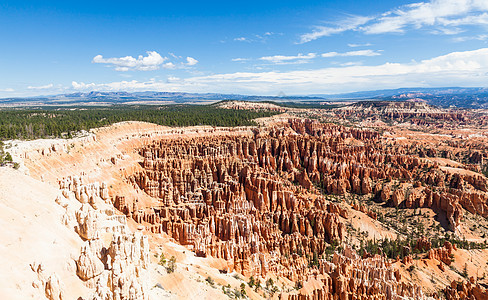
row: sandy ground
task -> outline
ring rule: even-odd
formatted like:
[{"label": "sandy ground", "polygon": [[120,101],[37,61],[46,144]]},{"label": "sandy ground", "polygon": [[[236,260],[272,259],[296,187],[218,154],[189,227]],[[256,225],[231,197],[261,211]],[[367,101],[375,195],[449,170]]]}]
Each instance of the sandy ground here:
[{"label": "sandy ground", "polygon": [[37,181],[12,168],[0,167],[0,229],[0,241],[0,294],[2,299],[45,299],[42,292],[32,286],[32,282],[37,279],[37,274],[32,271],[29,265],[35,262],[42,262],[45,267],[45,273],[48,277],[54,272],[61,278],[65,286],[66,299],[76,299],[80,296],[87,296],[88,291],[75,274],[77,268],[69,270],[69,263],[71,254],[78,256],[82,241],[75,232],[62,225],[61,220],[63,209],[54,201],[59,190],[47,184]]},{"label": "sandy ground", "polygon": [[347,221],[351,224],[351,226],[359,232],[367,232],[369,239],[380,240],[387,238],[393,240],[397,238],[397,234],[395,232],[384,227],[384,225],[378,221],[372,219],[364,213],[353,209],[348,210],[349,217]]}]

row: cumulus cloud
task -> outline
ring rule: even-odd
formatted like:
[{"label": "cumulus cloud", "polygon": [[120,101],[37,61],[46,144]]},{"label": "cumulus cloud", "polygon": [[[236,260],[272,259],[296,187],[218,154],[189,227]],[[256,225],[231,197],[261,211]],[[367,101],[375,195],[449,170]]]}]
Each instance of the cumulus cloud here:
[{"label": "cumulus cloud", "polygon": [[92,89],[96,90],[96,89],[98,85],[94,83],[84,84],[86,83],[81,82],[79,83],[75,81],[72,81],[72,87],[76,90],[83,90]]},{"label": "cumulus cloud", "polygon": [[[164,80],[152,79],[148,81],[131,80],[105,83],[81,82],[73,81],[70,89],[81,91],[99,90],[116,91],[145,91],[149,90],[164,91],[215,92],[256,94],[268,94],[273,95],[280,91],[290,94],[325,93],[330,93],[387,88],[395,88],[401,86],[445,86],[446,82],[453,85],[466,86],[485,86],[488,81],[488,47],[477,50],[451,53],[418,62],[402,63],[389,62],[377,65],[361,65],[351,62],[333,67],[283,72],[265,72],[259,71],[218,74],[204,76],[200,75],[187,78],[168,77]],[[314,58],[322,56],[314,53],[291,56],[284,56],[267,60],[274,61],[298,60],[304,57]],[[14,92],[14,89],[1,89],[0,92]],[[356,50],[351,52],[357,54]]]},{"label": "cumulus cloud", "polygon": [[98,63],[111,65],[118,71],[123,71],[136,70],[145,71],[156,70],[169,58],[165,57],[163,58],[158,52],[154,51],[147,51],[147,56],[140,55],[136,58],[129,56],[122,57],[118,58],[105,58],[101,55],[95,56],[92,61],[94,63]]},{"label": "cumulus cloud", "polygon": [[176,65],[174,63],[170,62],[166,63],[163,65],[164,68],[169,69],[175,69],[176,67]]},{"label": "cumulus cloud", "polygon": [[197,64],[198,62],[199,61],[191,57],[187,57],[186,60],[187,61],[186,64],[188,66],[193,66]]},{"label": "cumulus cloud", "polygon": [[146,90],[168,91],[209,92],[242,93],[251,94],[266,94],[273,95],[280,91],[290,94],[325,93],[334,93],[387,88],[396,88],[400,86],[413,86],[426,87],[445,86],[446,81],[453,85],[466,86],[484,86],[488,80],[488,47],[477,50],[451,53],[418,62],[404,63],[387,63],[369,66],[365,65],[352,65],[306,70],[282,72],[243,72],[198,76],[178,80],[160,81],[153,80],[142,82],[136,80],[97,84],[72,82],[72,87],[77,90],[148,91]]},{"label": "cumulus cloud", "polygon": [[369,50],[364,50],[350,51],[342,53],[334,52],[329,52],[321,54],[321,57],[327,58],[332,57],[342,57],[361,56],[377,56],[382,55],[380,51],[373,50],[367,49]]},{"label": "cumulus cloud", "polygon": [[54,86],[52,83],[50,84],[39,86],[28,86],[28,89],[33,89],[37,90],[50,89],[54,87]]},{"label": "cumulus cloud", "polygon": [[317,53],[300,54],[293,56],[276,55],[272,56],[266,56],[259,58],[260,60],[275,64],[297,63],[303,63],[307,62],[307,61],[317,57]]},{"label": "cumulus cloud", "polygon": [[105,64],[114,67],[115,70],[124,72],[133,70],[144,71],[148,71],[157,70],[161,68],[172,69],[183,68],[196,65],[199,61],[192,57],[186,57],[184,62],[181,61],[182,57],[178,56],[173,53],[168,54],[177,62],[170,62],[168,57],[162,57],[157,51],[147,51],[147,56],[140,55],[136,58],[128,56],[117,58],[105,58],[101,55],[95,56],[91,62]]},{"label": "cumulus cloud", "polygon": [[454,34],[461,31],[457,26],[474,25],[484,25],[488,24],[488,1],[484,0],[432,0],[428,2],[420,2],[407,5],[382,13],[381,15],[369,17],[350,17],[330,27],[320,26],[316,27],[312,32],[301,35],[300,39],[301,43],[309,42],[318,38],[348,31],[359,31],[369,34],[398,33],[402,33],[411,28],[418,29],[426,27],[431,27],[436,28],[435,33]]}]

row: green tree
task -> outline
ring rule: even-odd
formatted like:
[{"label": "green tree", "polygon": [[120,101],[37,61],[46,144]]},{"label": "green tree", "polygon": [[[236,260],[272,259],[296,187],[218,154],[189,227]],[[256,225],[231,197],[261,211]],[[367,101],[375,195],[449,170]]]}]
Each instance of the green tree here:
[{"label": "green tree", "polygon": [[10,153],[8,152],[7,152],[4,159],[5,161],[12,162],[13,160],[13,159]]},{"label": "green tree", "polygon": [[269,278],[266,282],[266,287],[269,291],[270,289],[274,284],[273,280],[271,279],[273,278]]},{"label": "green tree", "polygon": [[163,252],[162,254],[161,252],[159,264],[162,266],[165,266],[167,261]]},{"label": "green tree", "polygon": [[176,259],[175,256],[172,256],[169,261],[167,266],[166,269],[168,273],[172,273],[175,272],[175,271],[177,267],[176,263]]},{"label": "green tree", "polygon": [[254,278],[255,277],[251,276],[248,283],[249,287],[253,288],[256,283]]}]

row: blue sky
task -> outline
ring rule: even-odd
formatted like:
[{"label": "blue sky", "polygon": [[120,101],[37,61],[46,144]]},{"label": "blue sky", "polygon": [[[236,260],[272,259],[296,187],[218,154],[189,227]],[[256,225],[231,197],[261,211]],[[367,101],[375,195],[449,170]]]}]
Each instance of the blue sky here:
[{"label": "blue sky", "polygon": [[353,0],[339,1],[214,1],[15,1],[3,0],[0,5],[0,97],[43,95],[99,90],[110,91],[164,91],[211,92],[276,95],[282,92],[289,95],[345,92],[403,87],[488,86],[488,0],[388,1]]}]

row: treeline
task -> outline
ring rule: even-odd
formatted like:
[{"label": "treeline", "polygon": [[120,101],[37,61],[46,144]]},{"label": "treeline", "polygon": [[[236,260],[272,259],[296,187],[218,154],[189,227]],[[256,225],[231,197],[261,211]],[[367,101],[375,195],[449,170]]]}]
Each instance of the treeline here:
[{"label": "treeline", "polygon": [[[427,252],[429,249],[417,249],[417,240],[409,237],[405,239],[398,238],[395,240],[386,238],[381,240],[367,240],[365,244],[362,240],[359,249],[358,254],[362,256],[366,253],[375,254],[382,254],[389,258],[394,259],[398,257],[402,259],[406,256],[412,254],[419,254]],[[431,244],[431,249],[435,248],[442,247],[446,241],[448,241],[459,249],[486,249],[488,246],[487,242],[481,243],[458,239],[448,235],[445,237],[436,237],[429,240]]]},{"label": "treeline", "polygon": [[71,137],[75,132],[108,125],[123,121],[143,121],[161,125],[178,127],[199,125],[222,126],[251,126],[256,124],[252,119],[263,117],[268,117],[276,113],[264,111],[259,112],[243,110],[233,110],[217,108],[213,105],[168,105],[166,106],[129,106],[50,108],[30,109],[8,109],[0,110],[0,140],[11,139],[30,139],[52,137]]}]

